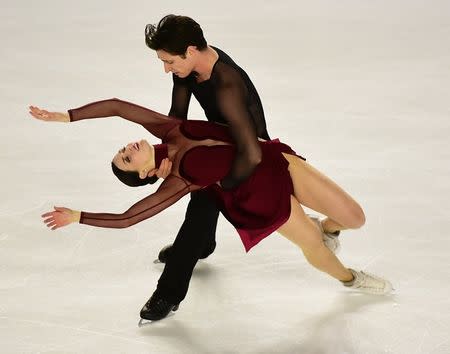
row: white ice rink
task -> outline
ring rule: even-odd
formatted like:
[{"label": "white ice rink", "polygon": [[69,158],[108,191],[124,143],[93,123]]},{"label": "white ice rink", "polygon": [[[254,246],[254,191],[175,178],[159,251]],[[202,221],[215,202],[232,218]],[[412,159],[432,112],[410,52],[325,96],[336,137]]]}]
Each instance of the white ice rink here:
[{"label": "white ice rink", "polygon": [[[62,1],[0,0],[1,183],[0,190],[0,353],[94,353],[241,354],[353,353],[450,354],[450,205],[450,1],[401,0],[237,1]],[[111,172],[109,163],[117,149],[141,137],[157,143],[141,126],[116,118],[70,123],[45,123],[29,116],[27,107],[31,104],[59,112],[101,99],[119,97],[165,113],[169,111],[172,83],[154,52],[145,46],[143,33],[146,23],[154,23],[169,12],[191,16],[201,24],[208,42],[226,51],[247,71],[262,97],[271,138],[279,137],[344,188],[363,206],[368,221],[362,229],[343,233],[341,259],[344,264],[390,278],[397,292],[390,298],[350,293],[333,279],[311,267],[297,248],[275,233],[246,254],[234,229],[221,216],[217,233],[218,247],[213,255],[196,266],[187,297],[174,316],[139,329],[139,311],[153,291],[164,267],[152,263],[160,248],[173,240],[183,219],[188,197],[154,218],[125,229],[104,229],[75,224],[51,232],[39,217],[55,205],[95,212],[121,212],[155,189],[151,186],[133,189],[120,184]],[[192,99],[190,118],[204,118],[201,107]]]}]

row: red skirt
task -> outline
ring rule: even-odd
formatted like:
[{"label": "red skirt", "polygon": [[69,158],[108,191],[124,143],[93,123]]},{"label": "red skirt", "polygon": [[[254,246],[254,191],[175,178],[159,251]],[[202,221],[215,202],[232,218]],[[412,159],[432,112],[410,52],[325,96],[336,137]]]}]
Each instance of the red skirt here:
[{"label": "red skirt", "polygon": [[305,160],[303,157],[299,156],[287,145],[277,139],[261,143],[262,155],[262,160],[248,179],[233,189],[229,190],[224,190],[215,184],[207,188],[217,201],[221,211],[228,221],[234,225],[244,245],[246,252],[285,223],[289,218],[291,210],[291,203],[290,198],[294,193],[292,181],[288,169],[289,164],[282,153],[295,155]]}]

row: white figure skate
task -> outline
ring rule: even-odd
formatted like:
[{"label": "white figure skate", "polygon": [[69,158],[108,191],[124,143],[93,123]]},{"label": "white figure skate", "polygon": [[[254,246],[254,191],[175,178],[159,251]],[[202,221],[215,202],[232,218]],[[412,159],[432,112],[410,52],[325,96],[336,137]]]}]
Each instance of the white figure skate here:
[{"label": "white figure skate", "polygon": [[340,250],[340,242],[338,238],[339,234],[339,232],[335,234],[329,233],[325,233],[322,227],[321,220],[316,216],[312,215],[308,215],[309,218],[316,223],[316,224],[319,228],[322,234],[322,237],[323,241],[327,248],[328,248],[335,254],[337,254]]},{"label": "white figure skate", "polygon": [[361,271],[356,271],[352,269],[349,269],[355,278],[349,282],[343,282],[343,285],[350,288],[367,293],[372,294],[382,295],[390,293],[394,290],[392,284],[387,280],[365,272]]}]

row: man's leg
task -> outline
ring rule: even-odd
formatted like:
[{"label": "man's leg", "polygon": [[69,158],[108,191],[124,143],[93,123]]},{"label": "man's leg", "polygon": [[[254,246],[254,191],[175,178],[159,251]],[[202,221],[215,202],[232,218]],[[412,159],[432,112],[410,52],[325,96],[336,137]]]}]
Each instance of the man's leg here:
[{"label": "man's leg", "polygon": [[163,272],[158,282],[157,288],[152,297],[141,312],[141,317],[151,319],[160,319],[165,317],[173,308],[176,305],[184,299],[187,293],[192,272],[199,258],[204,258],[214,251],[215,245],[215,233],[219,211],[213,199],[204,191],[198,191],[192,193],[183,224],[178,234],[172,247]]},{"label": "man's leg", "polygon": [[198,191],[191,194],[191,198],[186,213],[185,219],[173,245],[171,254],[166,264],[158,283],[157,291],[169,300],[175,303],[179,303],[185,298],[188,288],[193,269],[199,258],[204,257],[206,252],[212,253],[215,246],[215,234],[219,212],[213,199],[204,191]]}]

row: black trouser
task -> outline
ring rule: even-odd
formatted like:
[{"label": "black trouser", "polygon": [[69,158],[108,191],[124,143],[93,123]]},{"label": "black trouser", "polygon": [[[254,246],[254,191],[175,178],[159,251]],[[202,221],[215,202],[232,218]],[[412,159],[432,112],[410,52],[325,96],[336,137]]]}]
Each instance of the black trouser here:
[{"label": "black trouser", "polygon": [[184,299],[187,293],[192,272],[199,258],[205,258],[214,251],[215,245],[215,235],[219,211],[213,199],[209,196],[207,192],[201,190],[191,193],[191,199],[188,205],[184,221],[173,244],[172,252],[166,262],[164,270],[158,282],[157,293],[172,303],[179,303]]}]

